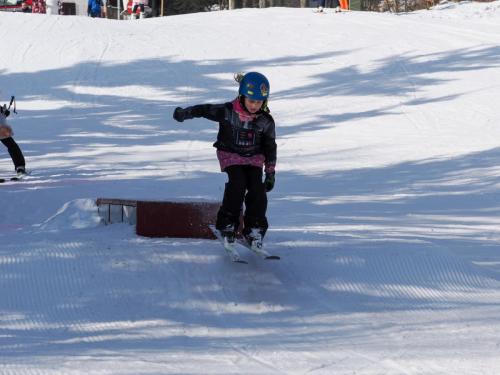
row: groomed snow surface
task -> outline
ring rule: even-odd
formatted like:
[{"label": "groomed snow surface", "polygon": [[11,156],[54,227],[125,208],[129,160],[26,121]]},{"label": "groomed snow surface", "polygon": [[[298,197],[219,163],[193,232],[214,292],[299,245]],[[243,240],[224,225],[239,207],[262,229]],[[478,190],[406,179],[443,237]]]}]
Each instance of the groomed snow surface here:
[{"label": "groomed snow surface", "polygon": [[[500,1],[489,3],[444,3],[432,10],[400,15],[353,12],[315,14],[309,9],[250,9],[197,14],[129,22],[86,18],[0,13],[0,91],[2,104],[15,94],[19,114],[8,117],[33,173],[25,182],[0,184],[0,374],[338,374],[393,375],[437,374],[496,375],[500,373],[500,170]],[[276,189],[269,194],[268,250],[282,257],[281,261],[265,261],[245,252],[249,265],[231,263],[216,241],[138,238],[129,224],[102,225],[94,198],[220,200],[226,176],[219,172],[213,146],[217,125],[201,119],[176,123],[170,118],[175,107],[208,102],[219,103],[235,98],[234,72],[260,70],[271,79],[271,109],[277,124],[279,154]],[[0,175],[9,176],[13,166],[4,147],[0,146]]]}]

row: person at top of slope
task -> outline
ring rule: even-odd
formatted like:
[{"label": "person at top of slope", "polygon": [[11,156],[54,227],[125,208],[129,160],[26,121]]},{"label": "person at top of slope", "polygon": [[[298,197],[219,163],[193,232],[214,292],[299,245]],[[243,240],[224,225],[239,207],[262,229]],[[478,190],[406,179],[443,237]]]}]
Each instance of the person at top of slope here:
[{"label": "person at top of slope", "polygon": [[140,18],[143,18],[144,16],[145,10],[145,6],[149,5],[148,4],[148,0],[133,0],[132,3],[131,16],[130,14],[131,19],[135,19],[135,18],[137,14],[137,10],[140,10]]},{"label": "person at top of slope", "polygon": [[94,18],[100,18],[102,17],[102,13],[103,1],[101,0],[88,0],[88,4],[87,11],[88,16]]},{"label": "person at top of slope", "polygon": [[[6,105],[2,105],[4,106],[0,106],[0,141],[6,146],[10,156],[13,162],[18,177],[23,177],[26,173],[25,164],[25,160],[22,152],[18,145],[13,138],[13,133],[12,129],[8,123],[7,123],[6,119],[10,114],[10,105],[8,109]],[[11,101],[11,105],[14,98],[14,96]],[[15,105],[14,107],[14,113],[15,111]]]},{"label": "person at top of slope", "polygon": [[[239,84],[239,90],[237,98],[232,101],[221,104],[203,104],[184,108],[176,107],[172,117],[179,122],[189,119],[202,117],[219,123],[217,140],[214,144],[221,170],[228,174],[228,181],[225,185],[223,201],[217,215],[216,226],[222,236],[233,242],[238,229],[241,206],[245,203],[244,222],[243,234],[250,245],[262,246],[262,241],[268,228],[268,222],[266,217],[267,205],[267,193],[273,189],[275,182],[275,169],[277,157],[277,150],[275,130],[275,124],[267,104],[270,91],[269,81],[263,74],[256,72],[251,72],[244,74],[238,74],[234,77]],[[265,178],[263,183],[263,168],[265,172]]]}]

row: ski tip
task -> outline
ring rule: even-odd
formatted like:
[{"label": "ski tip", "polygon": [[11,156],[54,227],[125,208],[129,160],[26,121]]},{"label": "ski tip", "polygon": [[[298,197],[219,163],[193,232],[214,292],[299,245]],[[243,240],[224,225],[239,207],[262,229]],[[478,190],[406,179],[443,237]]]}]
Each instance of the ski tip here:
[{"label": "ski tip", "polygon": [[236,259],[238,260],[233,260],[234,263],[247,264],[249,263],[245,260],[241,259]]}]

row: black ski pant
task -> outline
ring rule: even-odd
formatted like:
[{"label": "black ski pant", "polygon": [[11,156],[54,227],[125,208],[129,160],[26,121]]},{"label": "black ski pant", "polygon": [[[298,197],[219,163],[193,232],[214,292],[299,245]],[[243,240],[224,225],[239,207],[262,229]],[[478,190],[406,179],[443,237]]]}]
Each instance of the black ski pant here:
[{"label": "black ski pant", "polygon": [[216,225],[217,229],[223,229],[230,225],[234,225],[236,231],[238,227],[240,214],[244,202],[245,203],[244,222],[244,229],[259,228],[264,234],[268,227],[266,215],[267,207],[267,194],[262,179],[263,175],[262,168],[246,165],[236,165],[225,168],[228,177],[228,181],[225,185],[224,195],[222,205],[218,213]]},{"label": "black ski pant", "polygon": [[13,138],[11,137],[7,137],[9,138],[2,139],[1,142],[7,147],[8,151],[16,169],[19,167],[25,167],[25,160],[22,152],[20,148]]},{"label": "black ski pant", "polygon": [[328,8],[335,8],[338,6],[340,6],[340,4],[339,0],[322,0],[319,2],[319,6],[325,7]]}]

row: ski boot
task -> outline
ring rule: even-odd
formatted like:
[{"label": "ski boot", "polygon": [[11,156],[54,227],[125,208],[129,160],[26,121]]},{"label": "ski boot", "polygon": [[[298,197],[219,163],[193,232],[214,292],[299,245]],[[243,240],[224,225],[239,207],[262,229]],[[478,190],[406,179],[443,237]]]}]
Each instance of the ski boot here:
[{"label": "ski boot", "polygon": [[236,239],[236,235],[235,228],[233,224],[229,224],[225,226],[225,227],[218,229],[220,234],[224,241],[224,245],[231,246],[235,243]]},{"label": "ski boot", "polygon": [[24,166],[20,166],[16,168],[16,172],[17,178],[22,178],[26,176],[27,174],[26,170]]},{"label": "ski boot", "polygon": [[219,232],[225,243],[228,242],[232,244],[235,242],[237,229],[239,224],[238,220],[238,216],[229,213],[221,208],[217,214],[216,224],[216,228]]},{"label": "ski boot", "polygon": [[263,240],[265,232],[266,231],[262,228],[245,228],[243,232],[243,235],[246,241],[250,247],[254,250],[258,250],[262,249],[263,245]]}]

